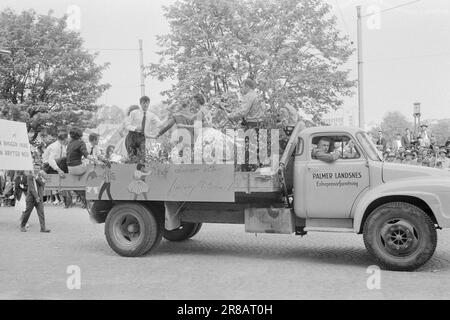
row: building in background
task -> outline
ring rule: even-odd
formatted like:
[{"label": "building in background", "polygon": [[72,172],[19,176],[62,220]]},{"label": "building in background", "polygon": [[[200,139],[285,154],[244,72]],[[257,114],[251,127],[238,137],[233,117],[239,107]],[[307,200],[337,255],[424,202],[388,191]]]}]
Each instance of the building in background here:
[{"label": "building in background", "polygon": [[354,105],[354,107],[350,107],[340,108],[333,110],[326,114],[322,117],[322,121],[327,125],[334,126],[357,126],[358,117],[357,116],[357,109]]}]

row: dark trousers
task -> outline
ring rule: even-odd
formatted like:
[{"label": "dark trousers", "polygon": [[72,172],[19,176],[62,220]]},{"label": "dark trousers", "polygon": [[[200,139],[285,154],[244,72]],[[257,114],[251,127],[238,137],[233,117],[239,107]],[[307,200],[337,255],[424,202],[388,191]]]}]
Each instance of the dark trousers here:
[{"label": "dark trousers", "polygon": [[[60,158],[55,160],[57,165],[64,173],[68,173],[68,169],[66,161],[68,159],[65,157]],[[51,167],[48,163],[44,163],[42,166],[42,171],[43,169],[45,173],[50,174],[57,174],[58,172]]]},{"label": "dark trousers", "polygon": [[145,136],[143,133],[132,131],[130,131],[127,135],[125,142],[125,145],[130,159],[136,160],[136,162],[140,161],[145,160]]},{"label": "dark trousers", "polygon": [[110,201],[112,201],[113,200],[111,194],[110,190],[111,186],[111,183],[104,182],[100,189],[99,195],[98,199],[101,200],[104,192],[105,190]]},{"label": "dark trousers", "polygon": [[61,192],[61,196],[62,196],[65,208],[68,208],[72,206],[72,196],[71,191],[67,190],[62,190]]},{"label": "dark trousers", "polygon": [[37,208],[36,209],[38,216],[41,230],[45,230],[45,225],[44,208],[42,200],[38,202],[35,199],[31,194],[27,194],[26,199],[26,208],[24,212],[23,213],[21,221],[21,227],[25,227],[30,217],[33,208]]},{"label": "dark trousers", "polygon": [[86,197],[86,192],[83,190],[75,190],[77,191],[73,191],[80,197],[80,200],[82,204],[82,208],[86,208],[87,204]]}]

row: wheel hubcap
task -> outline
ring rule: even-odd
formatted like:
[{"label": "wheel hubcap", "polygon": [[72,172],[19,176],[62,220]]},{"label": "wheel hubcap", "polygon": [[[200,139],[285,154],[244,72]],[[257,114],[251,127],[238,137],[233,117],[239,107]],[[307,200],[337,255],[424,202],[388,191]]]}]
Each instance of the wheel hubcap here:
[{"label": "wheel hubcap", "polygon": [[409,255],[415,252],[419,244],[419,236],[418,229],[411,223],[403,219],[391,219],[383,224],[380,234],[380,242],[382,247],[389,253],[395,256],[404,256]]},{"label": "wheel hubcap", "polygon": [[140,240],[142,233],[141,234],[140,222],[137,215],[131,212],[126,212],[118,215],[114,224],[113,225],[113,234],[115,239],[120,245],[128,247],[136,245]]}]

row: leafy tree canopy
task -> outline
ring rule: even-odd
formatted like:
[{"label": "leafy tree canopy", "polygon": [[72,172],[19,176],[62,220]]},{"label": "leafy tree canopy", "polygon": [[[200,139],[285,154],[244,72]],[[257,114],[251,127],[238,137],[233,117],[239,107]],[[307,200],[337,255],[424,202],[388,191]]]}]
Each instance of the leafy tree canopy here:
[{"label": "leafy tree canopy", "polygon": [[50,11],[47,15],[40,15],[31,10],[16,13],[8,8],[0,12],[0,47],[5,48],[11,51],[11,55],[0,55],[0,100],[1,116],[11,119],[26,122],[29,131],[33,133],[33,141],[43,129],[53,134],[60,128],[64,128],[71,125],[76,125],[82,128],[90,126],[93,113],[97,110],[96,102],[103,92],[108,89],[109,85],[100,83],[103,71],[107,68],[108,64],[99,65],[95,63],[96,54],[89,53],[83,46],[83,41],[79,33],[66,29],[66,17],[55,18]]},{"label": "leafy tree canopy", "polygon": [[383,117],[382,121],[379,126],[372,128],[371,132],[374,137],[378,137],[378,131],[381,130],[385,139],[392,141],[397,133],[403,135],[406,128],[409,128],[413,134],[413,123],[406,118],[402,113],[397,111],[392,111],[394,112],[389,112]]},{"label": "leafy tree canopy", "polygon": [[318,123],[324,112],[342,105],[342,97],[351,95],[356,82],[349,80],[349,70],[342,70],[343,65],[354,52],[347,37],[340,34],[336,27],[336,17],[330,13],[331,6],[321,0],[180,0],[165,9],[165,16],[169,21],[171,33],[157,37],[161,49],[159,63],[150,64],[147,69],[149,75],[162,80],[169,78],[175,80],[173,87],[163,93],[169,103],[179,103],[194,93],[202,92],[211,104],[236,105],[236,95],[244,79],[249,77],[257,81],[259,89],[267,105],[275,112],[279,106],[288,103],[312,115]]}]

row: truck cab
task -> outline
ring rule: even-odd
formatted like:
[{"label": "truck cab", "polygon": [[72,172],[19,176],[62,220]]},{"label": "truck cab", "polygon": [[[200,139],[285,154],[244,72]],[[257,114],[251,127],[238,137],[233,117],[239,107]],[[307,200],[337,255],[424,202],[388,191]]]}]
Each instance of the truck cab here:
[{"label": "truck cab", "polygon": [[[296,215],[307,220],[322,219],[322,225],[329,223],[329,227],[333,229],[333,221],[341,226],[346,225],[349,231],[361,233],[362,221],[370,206],[383,203],[383,198],[387,201],[400,200],[407,201],[424,209],[440,227],[449,227],[450,217],[450,203],[446,194],[450,194],[450,174],[447,170],[393,163],[386,163],[366,132],[354,127],[331,127],[313,127],[305,129],[298,134],[294,157],[294,210]],[[314,158],[313,152],[322,137],[330,141],[330,152],[338,152],[341,156],[335,161],[330,163]],[[352,141],[353,152],[350,157],[345,155],[345,146]],[[435,206],[437,200],[441,205]]]},{"label": "truck cab", "polygon": [[[370,161],[382,163],[376,151],[370,148],[370,144],[366,143],[368,139],[365,133],[354,128],[336,127],[325,128],[309,128],[302,131],[298,138],[298,145],[295,152],[294,169],[294,209],[297,216],[307,219],[324,219],[328,218],[339,219],[350,219],[353,206],[358,198],[372,186],[381,183],[381,166],[371,165]],[[330,144],[330,153],[340,153],[339,159],[330,163],[313,157],[313,153],[321,139],[326,139]],[[346,155],[346,147],[353,142],[351,157]],[[363,147],[362,142],[369,146],[368,151]],[[334,210],[330,213],[330,205]]]}]

